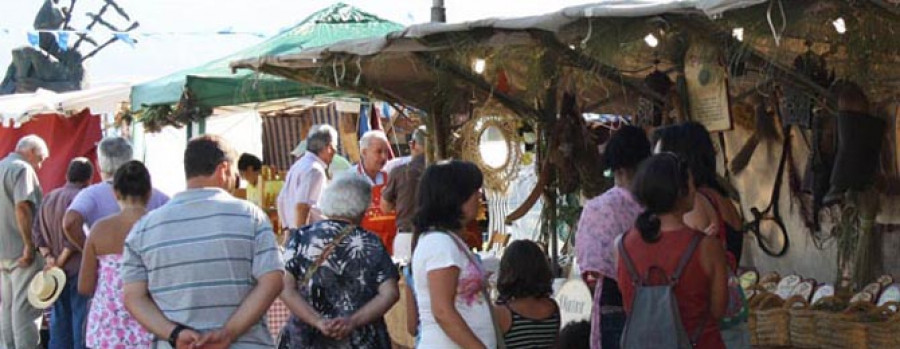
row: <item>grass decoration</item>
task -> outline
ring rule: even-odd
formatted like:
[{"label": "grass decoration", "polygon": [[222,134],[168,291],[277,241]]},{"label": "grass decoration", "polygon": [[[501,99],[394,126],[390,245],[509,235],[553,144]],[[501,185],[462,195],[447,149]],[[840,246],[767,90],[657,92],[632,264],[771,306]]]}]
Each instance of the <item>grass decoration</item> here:
[{"label": "grass decoration", "polygon": [[145,131],[153,133],[161,131],[164,127],[169,126],[180,128],[193,122],[199,122],[212,114],[212,108],[198,106],[188,91],[185,91],[179,103],[174,106],[168,105],[157,105],[146,107],[138,114],[138,120],[144,124]]}]

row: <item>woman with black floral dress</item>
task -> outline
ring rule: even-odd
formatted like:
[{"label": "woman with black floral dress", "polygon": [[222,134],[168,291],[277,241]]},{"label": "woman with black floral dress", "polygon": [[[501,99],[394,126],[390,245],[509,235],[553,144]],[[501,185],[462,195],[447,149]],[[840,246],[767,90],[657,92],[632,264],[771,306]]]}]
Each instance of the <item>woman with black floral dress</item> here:
[{"label": "woman with black floral dress", "polygon": [[281,333],[278,348],[391,348],[391,343],[383,316],[399,297],[397,282],[398,273],[387,251],[377,236],[357,226],[370,202],[371,186],[366,180],[349,173],[334,181],[326,189],[320,202],[322,211],[329,219],[292,231],[288,247],[284,289],[281,298],[292,312],[292,317]]}]

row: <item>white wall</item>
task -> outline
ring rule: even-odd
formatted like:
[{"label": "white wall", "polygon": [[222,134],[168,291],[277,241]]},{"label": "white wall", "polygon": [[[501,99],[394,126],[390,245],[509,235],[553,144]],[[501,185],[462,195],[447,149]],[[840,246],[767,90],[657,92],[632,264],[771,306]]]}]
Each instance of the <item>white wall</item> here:
[{"label": "white wall", "polygon": [[[752,234],[745,235],[744,249],[741,265],[754,267],[762,272],[777,271],[782,275],[797,274],[824,282],[834,282],[837,268],[835,244],[829,244],[823,249],[817,248],[808,230],[803,224],[799,211],[799,203],[793,201],[788,184],[788,176],[786,167],[780,194],[780,212],[788,231],[790,246],[786,255],[778,258],[767,256],[757,245],[757,241]],[[750,209],[757,206],[762,212],[769,204],[782,149],[781,142],[760,143],[746,169],[741,173],[733,176],[732,182],[740,193],[745,219],[751,219]],[[734,156],[750,136],[750,131],[737,127],[732,131],[726,132],[726,146],[729,156]],[[798,133],[792,138],[793,157],[798,169],[804,169],[809,150]],[[717,134],[712,134],[714,144],[719,145]]]}]

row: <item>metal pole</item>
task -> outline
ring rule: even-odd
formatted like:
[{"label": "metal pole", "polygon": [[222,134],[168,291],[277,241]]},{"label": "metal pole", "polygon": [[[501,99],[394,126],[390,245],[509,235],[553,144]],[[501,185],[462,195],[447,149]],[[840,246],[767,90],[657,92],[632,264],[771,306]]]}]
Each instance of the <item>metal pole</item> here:
[{"label": "metal pole", "polygon": [[433,0],[433,5],[431,9],[431,22],[444,23],[446,22],[446,10],[444,6],[444,0]]}]

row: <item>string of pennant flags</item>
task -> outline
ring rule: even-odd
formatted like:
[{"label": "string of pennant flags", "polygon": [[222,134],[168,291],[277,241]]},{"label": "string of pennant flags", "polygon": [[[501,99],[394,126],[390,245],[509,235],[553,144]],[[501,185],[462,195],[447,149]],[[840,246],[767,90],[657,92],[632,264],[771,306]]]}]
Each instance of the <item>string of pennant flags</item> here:
[{"label": "string of pennant flags", "polygon": [[[47,33],[52,34],[56,39],[57,45],[61,51],[67,51],[69,48],[70,38],[74,35],[82,34],[87,35],[98,36],[109,35],[113,38],[134,47],[136,42],[135,38],[142,37],[168,36],[177,35],[195,35],[199,36],[214,35],[248,35],[263,38],[267,36],[265,33],[257,32],[243,32],[227,29],[214,32],[111,32],[107,31],[103,32],[88,31],[82,30],[30,30],[25,32],[27,41],[30,45],[35,47],[39,46],[40,33]],[[12,30],[4,28],[0,28],[0,34],[13,34]]]}]

